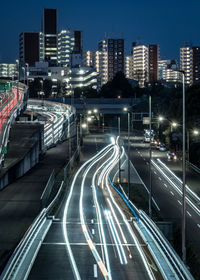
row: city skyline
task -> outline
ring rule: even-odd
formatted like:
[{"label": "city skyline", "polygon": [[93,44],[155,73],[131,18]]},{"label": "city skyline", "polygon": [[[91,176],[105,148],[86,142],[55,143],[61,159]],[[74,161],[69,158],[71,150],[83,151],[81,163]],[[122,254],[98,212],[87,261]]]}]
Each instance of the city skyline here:
[{"label": "city skyline", "polygon": [[[176,6],[173,5],[173,1],[168,1],[167,4],[160,4],[157,0],[153,3],[145,0],[135,3],[128,1],[123,2],[119,1],[110,1],[106,5],[106,1],[96,2],[95,4],[89,1],[83,3],[78,1],[74,4],[70,1],[67,3],[60,1],[55,4],[53,1],[35,1],[27,6],[23,0],[17,3],[13,2],[5,3],[1,8],[1,14],[0,23],[2,27],[0,32],[1,36],[0,58],[0,62],[14,62],[18,57],[19,49],[18,42],[20,32],[29,31],[37,31],[41,30],[40,22],[43,8],[56,8],[58,12],[58,29],[83,30],[83,46],[84,50],[96,50],[98,42],[104,38],[106,33],[111,38],[124,38],[126,55],[130,54],[132,40],[144,44],[158,44],[160,47],[160,56],[170,59],[177,59],[179,62],[179,49],[184,45],[184,41],[192,41],[194,46],[200,45],[200,39],[197,38],[197,31],[200,26],[197,15],[200,4],[195,0],[190,2],[192,5],[188,6],[186,1],[177,1]],[[12,3],[12,10],[7,6]]]}]

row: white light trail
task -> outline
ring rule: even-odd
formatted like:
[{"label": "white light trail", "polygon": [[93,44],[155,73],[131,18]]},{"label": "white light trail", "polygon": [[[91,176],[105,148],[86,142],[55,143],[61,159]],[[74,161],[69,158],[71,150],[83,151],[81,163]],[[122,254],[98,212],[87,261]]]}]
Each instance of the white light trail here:
[{"label": "white light trail", "polygon": [[67,251],[69,255],[70,261],[72,265],[73,272],[76,279],[79,280],[81,279],[74,257],[72,251],[69,241],[67,227],[67,217],[69,206],[72,196],[75,183],[76,180],[81,171],[85,168],[86,165],[97,157],[102,153],[109,147],[113,144],[111,144],[107,146],[96,155],[83,164],[79,169],[75,175],[71,185],[70,191],[65,205],[63,216],[63,220],[62,225],[64,238],[66,243]]}]

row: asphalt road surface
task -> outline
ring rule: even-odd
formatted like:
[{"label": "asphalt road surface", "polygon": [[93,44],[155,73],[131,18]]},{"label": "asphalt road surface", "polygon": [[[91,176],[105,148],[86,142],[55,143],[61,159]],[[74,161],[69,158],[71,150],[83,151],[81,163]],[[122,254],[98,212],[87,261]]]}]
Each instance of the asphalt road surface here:
[{"label": "asphalt road surface", "polygon": [[[99,152],[102,148],[108,145],[104,136],[92,135],[85,138],[81,158],[81,162],[77,172],[73,177],[68,189],[66,196],[41,247],[28,279],[31,280],[36,279],[106,279],[135,279],[139,280],[152,279],[163,279],[152,257],[145,244],[139,235],[131,219],[132,215],[114,190],[113,190],[108,182],[108,173],[113,158],[116,158],[117,151],[111,146],[107,147],[103,152]],[[92,157],[94,158],[90,162],[84,163]]]},{"label": "asphalt road surface", "polygon": [[[182,196],[177,192],[175,188],[171,186],[167,180],[152,166],[152,180],[153,196],[160,210],[160,215],[166,220],[173,221],[176,225],[176,223],[181,224],[182,206]],[[149,188],[149,144],[143,142],[143,137],[131,137],[131,158],[132,162],[146,186]],[[200,244],[199,240],[200,232],[200,216],[187,202],[186,213],[186,237],[193,246],[200,252]],[[167,153],[158,151],[156,149],[152,149],[152,159],[159,158],[172,169],[175,174],[181,178],[181,164],[180,160],[176,161],[167,161]],[[187,170],[186,177],[188,186],[191,185],[193,190],[198,188],[200,176],[196,174],[191,170]]]}]

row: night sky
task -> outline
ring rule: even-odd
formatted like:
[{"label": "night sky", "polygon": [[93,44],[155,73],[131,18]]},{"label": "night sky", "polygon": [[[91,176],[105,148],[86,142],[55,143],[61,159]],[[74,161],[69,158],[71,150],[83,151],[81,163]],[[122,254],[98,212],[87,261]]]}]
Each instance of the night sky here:
[{"label": "night sky", "polygon": [[93,50],[97,49],[97,42],[105,37],[105,33],[110,37],[117,38],[121,37],[125,39],[126,54],[130,54],[131,42],[135,41],[146,44],[155,43],[160,45],[160,56],[172,59],[179,59],[179,48],[183,45],[185,41],[192,41],[194,45],[200,45],[200,0],[192,0],[188,1],[184,0],[131,0],[88,0],[84,1],[74,0],[61,0],[54,1],[50,0],[46,1],[39,0],[31,1],[20,0],[16,1],[1,1],[0,8],[0,62],[14,62],[18,57],[18,41],[19,33],[25,31],[39,31],[41,27],[42,8],[57,8],[58,12],[58,30],[62,29],[83,30],[83,42],[84,50],[88,49]]}]

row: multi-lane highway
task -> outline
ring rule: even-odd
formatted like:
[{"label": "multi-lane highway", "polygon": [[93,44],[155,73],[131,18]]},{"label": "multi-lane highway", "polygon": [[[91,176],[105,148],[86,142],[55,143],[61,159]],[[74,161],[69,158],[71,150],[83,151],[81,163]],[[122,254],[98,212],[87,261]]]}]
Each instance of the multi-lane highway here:
[{"label": "multi-lane highway", "polygon": [[[167,158],[166,152],[160,152],[153,148],[152,160],[153,158],[152,169],[152,176],[153,196],[160,210],[160,215],[166,220],[170,220],[180,225],[181,224],[182,204],[181,175],[181,161],[177,160],[176,162],[168,161]],[[186,238],[200,253],[200,245],[199,241],[200,229],[200,207],[199,198],[192,190],[196,190],[200,177],[197,173],[193,177],[193,171],[188,170],[186,176],[188,188],[187,191],[186,227],[187,231]],[[131,141],[131,159],[139,174],[147,187],[149,187],[149,144],[143,142],[141,137],[133,137]],[[176,178],[177,174],[180,178]]]},{"label": "multi-lane highway", "polygon": [[49,101],[39,100],[33,99],[29,99],[27,109],[27,111],[33,112],[37,112],[38,116],[43,116],[43,120],[40,122],[44,124],[44,144],[46,148],[49,148],[52,144],[56,144],[57,142],[63,138],[64,134],[65,134],[67,138],[72,137],[76,134],[75,124],[74,119],[75,121],[75,109],[72,107],[67,105]]},{"label": "multi-lane highway", "polygon": [[111,170],[116,164],[118,160],[119,147],[113,143],[104,145],[103,150],[101,140],[99,144],[97,136],[90,136],[84,144],[82,161],[71,183],[69,189],[63,204],[55,218],[46,238],[43,243],[35,263],[28,279],[127,279],[163,279],[163,278],[145,242],[138,233],[138,229],[135,225],[132,219],[133,215],[118,195],[113,189],[109,179],[109,174]]},{"label": "multi-lane highway", "polygon": [[9,135],[9,131],[11,123],[17,115],[17,112],[22,108],[24,87],[20,84],[19,83],[18,87],[13,85],[12,91],[7,91],[3,93],[0,94],[0,140],[1,150],[0,165],[3,160],[5,151],[2,149],[7,146],[8,139]]}]

